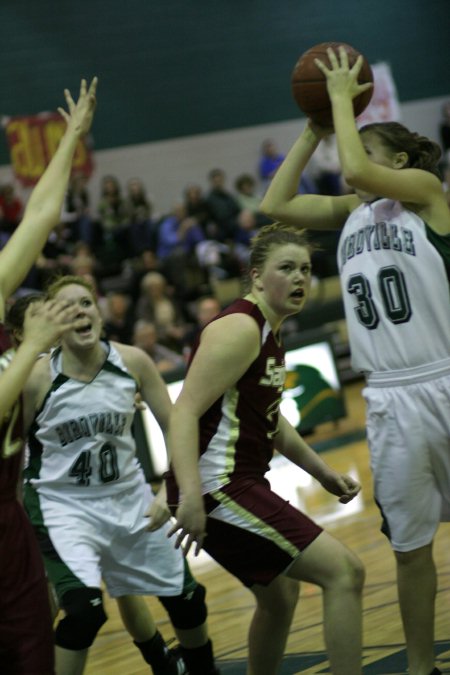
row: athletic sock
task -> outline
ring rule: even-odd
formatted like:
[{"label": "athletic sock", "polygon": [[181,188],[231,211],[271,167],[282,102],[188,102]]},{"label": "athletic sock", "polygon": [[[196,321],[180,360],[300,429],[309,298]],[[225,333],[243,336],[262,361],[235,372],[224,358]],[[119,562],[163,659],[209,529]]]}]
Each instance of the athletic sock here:
[{"label": "athletic sock", "polygon": [[200,647],[190,649],[181,645],[179,647],[189,675],[220,675],[219,670],[215,667],[212,644],[211,640],[207,640],[209,641]]},{"label": "athletic sock", "polygon": [[176,656],[167,646],[161,634],[157,631],[153,638],[143,642],[134,642],[140,651],[144,659],[152,668],[155,675],[177,675],[186,671],[182,662],[181,656]]}]

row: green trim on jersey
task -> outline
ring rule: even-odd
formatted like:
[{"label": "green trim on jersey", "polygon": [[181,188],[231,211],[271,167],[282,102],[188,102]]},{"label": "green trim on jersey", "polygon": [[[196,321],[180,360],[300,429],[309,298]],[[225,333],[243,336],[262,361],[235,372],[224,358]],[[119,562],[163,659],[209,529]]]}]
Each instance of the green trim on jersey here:
[{"label": "green trim on jersey", "polygon": [[425,226],[427,238],[430,242],[435,248],[441,257],[445,267],[447,278],[450,285],[450,235],[441,235],[432,230],[425,222]]},{"label": "green trim on jersey", "polygon": [[[128,372],[124,370],[107,360],[106,360],[103,365],[101,370],[105,370],[114,374],[131,380],[136,382],[135,378]],[[119,352],[118,352],[121,357]]]},{"label": "green trim on jersey", "polygon": [[45,526],[38,493],[30,484],[25,484],[24,489],[24,506],[31,522],[37,538],[41,552],[48,578],[53,585],[60,602],[66,592],[78,588],[86,588],[86,586],[70,569],[62,560],[54,547],[48,532],[48,528]]},{"label": "green trim on jersey", "polygon": [[186,596],[194,591],[198,585],[197,580],[193,576],[188,563],[185,557],[183,559],[184,566],[183,589],[182,593]]}]

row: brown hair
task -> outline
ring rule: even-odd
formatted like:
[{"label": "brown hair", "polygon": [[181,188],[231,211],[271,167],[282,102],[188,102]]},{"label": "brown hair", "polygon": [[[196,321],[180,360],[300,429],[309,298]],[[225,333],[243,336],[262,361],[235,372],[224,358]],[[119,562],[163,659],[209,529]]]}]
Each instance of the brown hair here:
[{"label": "brown hair", "polygon": [[17,331],[22,331],[23,329],[25,314],[30,304],[37,302],[41,302],[45,300],[44,294],[40,292],[33,292],[16,299],[9,309],[5,319],[5,326],[10,333]]},{"label": "brown hair", "polygon": [[395,153],[404,152],[408,154],[408,161],[404,168],[418,168],[432,173],[442,180],[438,164],[441,156],[441,150],[438,144],[426,137],[410,131],[403,125],[397,122],[381,122],[368,124],[360,128],[359,132],[362,136],[365,133],[374,133],[380,139],[384,146]]}]

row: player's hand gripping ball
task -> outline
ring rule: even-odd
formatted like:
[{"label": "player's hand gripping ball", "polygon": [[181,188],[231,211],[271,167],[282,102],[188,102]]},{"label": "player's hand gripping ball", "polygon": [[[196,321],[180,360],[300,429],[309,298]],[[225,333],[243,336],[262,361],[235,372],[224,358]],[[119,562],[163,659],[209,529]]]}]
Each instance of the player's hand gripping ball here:
[{"label": "player's hand gripping ball", "polygon": [[[337,53],[339,47],[344,47],[348,57],[349,69],[353,66],[361,53],[348,44],[335,42],[324,42],[316,45],[304,52],[297,62],[292,72],[291,81],[292,94],[297,104],[302,111],[317,124],[324,127],[328,127],[333,125],[331,102],[328,95],[326,76],[315,63],[315,59],[320,59],[326,66],[331,67],[326,49],[331,48]],[[371,100],[373,87],[353,98],[353,104],[355,116],[361,115]],[[363,63],[358,78],[358,84],[373,83],[373,74],[370,65],[364,56]]]}]

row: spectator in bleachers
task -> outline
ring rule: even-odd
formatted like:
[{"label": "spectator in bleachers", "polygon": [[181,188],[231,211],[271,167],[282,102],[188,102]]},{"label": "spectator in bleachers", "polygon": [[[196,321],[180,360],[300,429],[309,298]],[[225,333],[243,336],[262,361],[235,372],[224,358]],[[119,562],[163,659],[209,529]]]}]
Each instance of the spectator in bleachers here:
[{"label": "spectator in bleachers", "polygon": [[256,189],[256,179],[251,174],[243,173],[236,178],[234,185],[236,199],[241,209],[247,209],[255,213],[259,212],[259,207],[261,200],[261,195],[257,194]]},{"label": "spectator in bleachers", "polygon": [[439,128],[440,134],[441,146],[444,154],[450,150],[450,101],[446,101],[442,107],[442,117]]},{"label": "spectator in bleachers", "polygon": [[256,179],[251,174],[243,173],[236,178],[235,183],[236,198],[242,211],[249,211],[253,214],[255,221],[254,227],[257,229],[271,221],[259,210],[259,208],[262,196],[257,193],[257,186]]},{"label": "spectator in bleachers", "polygon": [[183,354],[186,360],[188,359],[192,348],[204,327],[220,312],[222,308],[220,303],[216,297],[212,296],[205,296],[198,299],[194,304],[194,324],[186,331],[183,342]]},{"label": "spectator in bleachers", "polygon": [[71,258],[69,262],[69,273],[76,276],[83,276],[87,274],[95,276],[96,266],[96,260],[89,245],[83,240],[79,240],[74,245]]},{"label": "spectator in bleachers", "polygon": [[133,309],[130,296],[121,292],[113,291],[106,296],[106,314],[104,322],[104,331],[107,339],[127,344],[131,344],[132,340],[134,319],[133,318]]},{"label": "spectator in bleachers", "polygon": [[201,187],[196,184],[190,184],[185,188],[184,195],[184,204],[187,216],[195,218],[197,222],[202,229],[205,237],[209,239],[213,238],[214,230],[210,231],[210,225],[212,217],[206,198]]},{"label": "spectator in bleachers", "polygon": [[137,178],[133,178],[128,181],[127,188],[127,196],[124,203],[125,216],[129,230],[129,241],[130,255],[137,255],[144,249],[151,247],[154,243],[153,222],[152,218],[153,210],[153,205],[151,201],[147,196],[144,186],[141,180]]},{"label": "spectator in bleachers", "polygon": [[157,251],[157,257],[163,260],[175,254],[178,255],[181,253],[188,257],[193,254],[198,243],[204,240],[205,237],[201,228],[195,218],[188,216],[185,205],[181,203],[176,203],[169,214],[168,214],[161,219],[158,229]]},{"label": "spectator in bleachers", "polygon": [[275,143],[272,139],[267,139],[263,141],[261,148],[261,154],[258,169],[264,192],[266,190],[270,182],[276,171],[284,159],[284,155],[279,151]]},{"label": "spectator in bleachers", "polygon": [[22,218],[24,207],[22,201],[16,193],[13,183],[7,183],[0,188],[0,249],[4,246],[16,228]]},{"label": "spectator in bleachers", "polygon": [[330,135],[323,138],[313,156],[313,160],[310,165],[310,176],[314,181],[318,192],[323,195],[337,196],[343,193],[343,188],[340,165],[335,135]]},{"label": "spectator in bleachers", "polygon": [[206,273],[200,264],[197,254],[197,248],[199,243],[206,239],[202,229],[195,218],[187,216],[184,203],[178,203],[173,208],[171,212],[161,219],[158,230],[157,255],[158,259],[162,261],[162,268],[167,279],[174,288],[174,292],[181,302],[188,301],[198,296],[197,287],[206,282]]},{"label": "spectator in bleachers", "polygon": [[101,197],[98,206],[98,221],[100,226],[101,240],[96,252],[104,271],[105,275],[119,273],[123,260],[128,257],[129,252],[128,245],[128,227],[126,205],[122,196],[120,184],[117,178],[111,175],[107,175],[102,178]]},{"label": "spectator in bleachers", "polygon": [[95,228],[90,210],[90,196],[87,187],[87,177],[81,172],[74,172],[71,177],[66,195],[62,218],[63,222],[69,224],[72,234],[71,239],[74,241],[83,241],[92,246],[95,244]]},{"label": "spectator in bleachers", "polygon": [[155,324],[159,342],[177,351],[181,350],[182,341],[185,331],[185,324],[181,312],[170,291],[166,278],[160,273],[155,271],[146,273],[141,281],[140,294],[136,304],[135,313],[135,319],[145,319]]},{"label": "spectator in bleachers", "polygon": [[140,319],[134,324],[132,344],[146,352],[153,360],[157,368],[160,373],[166,373],[184,365],[184,358],[178,353],[164,345],[158,343],[158,337],[155,325],[151,322],[144,319]]},{"label": "spectator in bleachers", "polygon": [[209,182],[209,189],[206,199],[211,216],[212,223],[214,223],[215,227],[210,238],[220,242],[228,243],[233,241],[238,227],[238,216],[241,209],[236,199],[226,187],[226,174],[222,169],[217,168],[210,171],[208,176]]}]

